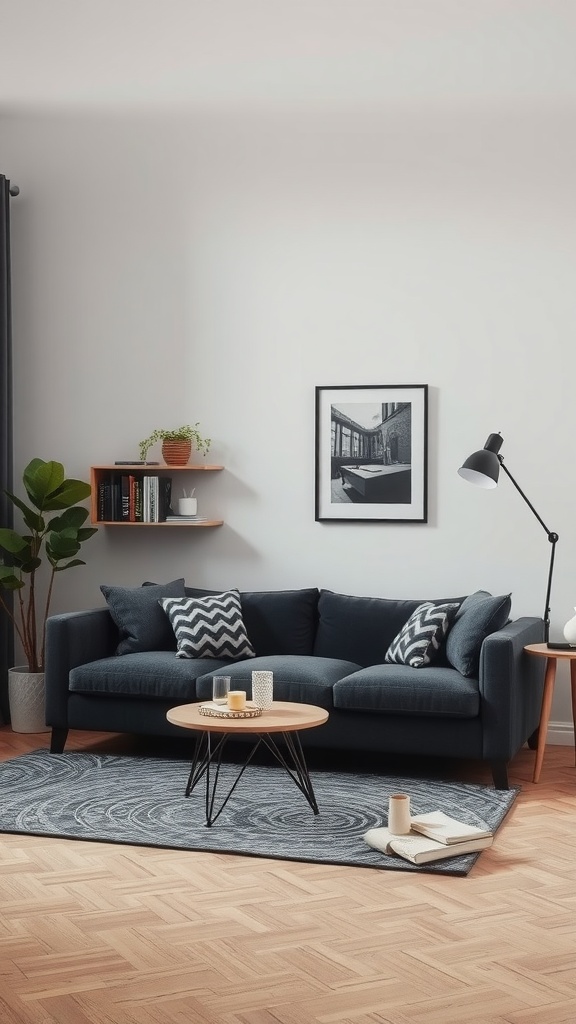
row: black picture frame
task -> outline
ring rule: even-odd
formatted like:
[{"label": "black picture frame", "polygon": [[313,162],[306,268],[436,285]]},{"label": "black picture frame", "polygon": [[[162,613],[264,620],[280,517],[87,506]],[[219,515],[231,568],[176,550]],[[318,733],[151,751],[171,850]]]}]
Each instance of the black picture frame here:
[{"label": "black picture frame", "polygon": [[315,521],[427,523],[428,453],[428,384],[402,384],[398,385],[358,385],[316,386],[315,394]]}]

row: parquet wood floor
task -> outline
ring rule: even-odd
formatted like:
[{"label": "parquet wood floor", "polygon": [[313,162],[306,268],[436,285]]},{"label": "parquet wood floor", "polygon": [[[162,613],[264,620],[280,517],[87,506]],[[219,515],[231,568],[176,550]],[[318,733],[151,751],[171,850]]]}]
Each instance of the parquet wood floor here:
[{"label": "parquet wood floor", "polygon": [[[491,849],[485,850],[467,878],[393,872],[18,836],[0,835],[0,1024],[376,1024],[575,1024],[576,1016],[576,774],[573,749],[548,746],[539,785],[531,784],[535,752],[522,750],[512,766],[511,781],[523,790]],[[5,727],[0,729],[1,760],[46,745],[47,736],[17,736]],[[74,733],[67,748],[118,751],[125,740],[101,734]],[[453,776],[469,782],[491,782],[482,766],[458,763]]]}]

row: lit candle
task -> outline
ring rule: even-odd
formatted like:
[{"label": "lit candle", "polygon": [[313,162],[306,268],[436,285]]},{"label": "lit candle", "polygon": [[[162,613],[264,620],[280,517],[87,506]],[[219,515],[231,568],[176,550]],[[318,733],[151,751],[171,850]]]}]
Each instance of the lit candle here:
[{"label": "lit candle", "polygon": [[244,710],[246,705],[246,693],[242,690],[231,690],[228,692],[227,699],[228,707],[230,710],[239,711]]}]

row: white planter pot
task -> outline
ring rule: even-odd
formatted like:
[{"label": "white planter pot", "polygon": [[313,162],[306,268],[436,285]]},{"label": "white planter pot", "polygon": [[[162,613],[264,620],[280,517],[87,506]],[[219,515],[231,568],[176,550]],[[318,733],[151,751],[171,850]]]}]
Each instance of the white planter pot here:
[{"label": "white planter pot", "polygon": [[19,733],[36,733],[49,731],[49,727],[45,723],[45,678],[44,673],[31,673],[26,666],[19,666],[9,669],[9,702],[12,731]]}]

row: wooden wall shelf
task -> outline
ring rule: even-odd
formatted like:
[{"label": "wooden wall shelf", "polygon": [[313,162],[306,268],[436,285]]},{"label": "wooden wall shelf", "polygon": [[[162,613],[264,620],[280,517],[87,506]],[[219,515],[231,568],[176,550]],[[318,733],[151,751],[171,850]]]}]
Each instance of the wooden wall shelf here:
[{"label": "wooden wall shelf", "polygon": [[187,528],[195,529],[222,526],[224,520],[186,521],[136,522],[125,520],[103,520],[98,518],[98,499],[100,484],[105,480],[114,476],[122,477],[127,475],[170,476],[180,473],[214,472],[223,470],[225,466],[201,463],[191,463],[183,465],[172,466],[165,463],[151,464],[127,464],[119,465],[114,463],[97,465],[90,467],[91,498],[90,511],[90,520],[93,525],[119,527],[174,528],[178,529]]}]

